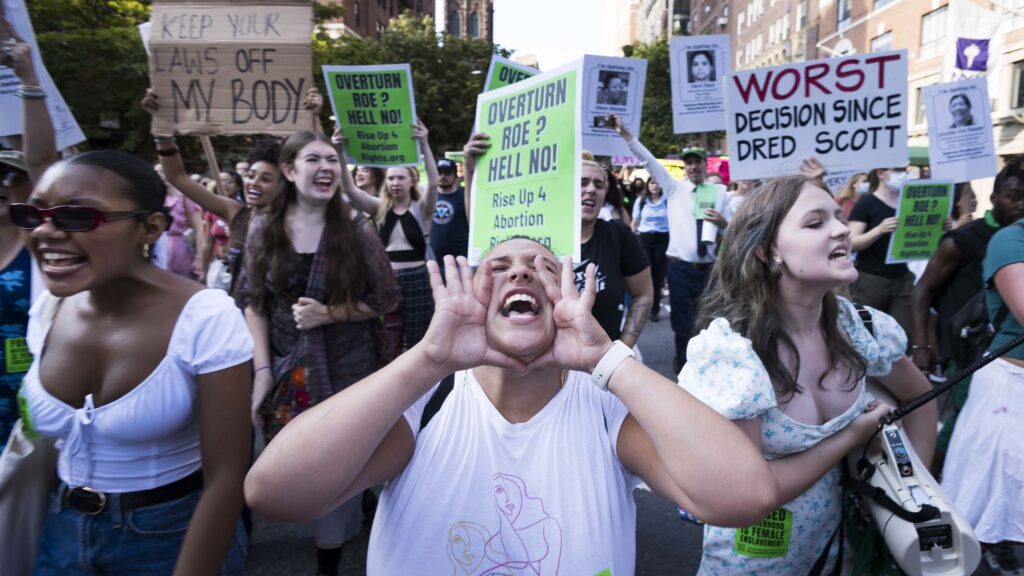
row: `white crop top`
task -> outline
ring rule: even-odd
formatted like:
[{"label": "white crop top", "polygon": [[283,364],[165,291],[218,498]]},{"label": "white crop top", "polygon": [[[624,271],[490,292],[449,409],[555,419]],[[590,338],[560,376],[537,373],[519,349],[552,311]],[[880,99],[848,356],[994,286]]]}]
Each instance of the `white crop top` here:
[{"label": "white crop top", "polygon": [[173,328],[166,355],[146,379],[124,396],[106,405],[94,407],[92,395],[87,395],[81,408],[76,409],[46,392],[39,378],[39,359],[51,320],[44,312],[48,307],[45,301],[54,298],[47,291],[36,301],[30,311],[27,344],[35,359],[24,379],[22,390],[31,424],[40,435],[59,438],[58,476],[70,486],[87,486],[101,491],[118,493],[149,489],[167,484],[191,474],[201,467],[197,375],[215,372],[252,359],[253,342],[240,312],[231,298],[222,290],[204,289],[192,296],[184,306]]}]

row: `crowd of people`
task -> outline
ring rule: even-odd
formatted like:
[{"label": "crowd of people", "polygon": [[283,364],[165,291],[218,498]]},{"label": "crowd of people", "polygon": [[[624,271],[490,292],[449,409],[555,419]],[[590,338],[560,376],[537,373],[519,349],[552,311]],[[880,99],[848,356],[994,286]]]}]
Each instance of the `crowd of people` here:
[{"label": "crowd of people", "polygon": [[[286,139],[257,139],[247,157],[214,175],[190,175],[173,134],[155,135],[156,164],[110,149],[59,157],[27,44],[14,40],[4,54],[20,81],[25,126],[21,150],[0,151],[0,277],[5,364],[0,379],[0,433],[6,439],[17,422],[32,437],[57,441],[56,485],[38,541],[28,543],[36,574],[242,574],[252,525],[248,508],[273,521],[313,523],[318,574],[336,575],[345,545],[361,531],[364,513],[374,513],[366,566],[370,574],[631,574],[635,566],[637,510],[632,491],[642,483],[706,526],[700,574],[800,574],[850,569],[853,555],[841,553],[843,502],[839,465],[894,408],[866,390],[870,377],[902,404],[932,389],[929,378],[953,373],[970,360],[958,357],[956,314],[980,297],[995,331],[993,348],[1024,332],[1024,167],[1009,162],[995,179],[990,210],[975,220],[976,200],[969,183],[957,186],[956,210],[934,255],[920,273],[885,260],[907,167],[874,168],[853,175],[836,195],[825,186],[821,164],[807,158],[802,175],[728,183],[707,171],[707,151],[696,145],[682,149],[685,177],[676,179],[615,115],[607,119],[650,176],[622,181],[623,172],[592,157],[581,158],[581,260],[574,262],[525,237],[495,245],[474,271],[466,260],[474,172],[491,135],[471,134],[461,164],[433,157],[427,125],[413,127],[426,168],[347,166],[345,133],[326,134],[319,121],[323,100],[315,90],[304,95],[311,125]],[[933,400],[901,421],[919,458],[931,467],[1000,569],[1015,570],[1012,545],[1024,542],[1020,479],[1024,464],[1024,346],[977,372],[949,404],[937,443],[939,407]],[[636,346],[647,321],[659,321],[667,309],[674,335],[674,361],[669,378],[643,365]],[[744,554],[736,532],[770,518],[788,517],[787,547],[773,556]],[[140,105],[152,114],[161,102],[149,91]],[[267,443],[253,463],[253,430]]]}]

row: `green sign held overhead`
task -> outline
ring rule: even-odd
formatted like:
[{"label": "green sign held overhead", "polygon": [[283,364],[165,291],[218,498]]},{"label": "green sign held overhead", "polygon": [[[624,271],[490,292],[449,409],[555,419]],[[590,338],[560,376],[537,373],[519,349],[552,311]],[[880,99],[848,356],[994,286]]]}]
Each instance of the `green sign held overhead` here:
[{"label": "green sign held overhead", "polygon": [[539,73],[537,69],[517,63],[496,55],[492,57],[485,84],[484,90],[485,92],[508,86],[525,79],[533,76]]},{"label": "green sign held overhead", "polygon": [[950,216],[952,208],[953,182],[923,181],[905,184],[902,189],[896,216],[899,220],[898,228],[891,235],[886,261],[889,264],[925,260],[929,259],[936,249],[945,229],[945,222]]},{"label": "green sign held overhead", "polygon": [[323,66],[324,77],[336,119],[348,141],[347,150],[350,163],[367,166],[397,166],[418,164],[420,160],[419,143],[413,139],[413,128],[416,121],[416,115],[410,66],[406,64],[369,66]]},{"label": "green sign held overhead", "polygon": [[472,188],[469,259],[474,266],[495,245],[516,235],[534,239],[548,247],[558,256],[570,255],[579,260],[581,235],[580,158],[581,125],[579,112],[582,74],[578,63],[527,79],[517,84],[479,95],[476,114],[478,130],[490,136],[491,147],[477,161]]}]

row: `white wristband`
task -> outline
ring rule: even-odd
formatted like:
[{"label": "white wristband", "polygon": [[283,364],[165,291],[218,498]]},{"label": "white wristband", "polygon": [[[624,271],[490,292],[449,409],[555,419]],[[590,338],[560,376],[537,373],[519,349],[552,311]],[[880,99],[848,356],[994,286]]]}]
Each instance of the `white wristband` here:
[{"label": "white wristband", "polygon": [[616,340],[611,349],[608,350],[599,362],[591,375],[592,383],[602,390],[607,391],[610,378],[613,373],[626,358],[635,358],[635,352],[620,340]]}]

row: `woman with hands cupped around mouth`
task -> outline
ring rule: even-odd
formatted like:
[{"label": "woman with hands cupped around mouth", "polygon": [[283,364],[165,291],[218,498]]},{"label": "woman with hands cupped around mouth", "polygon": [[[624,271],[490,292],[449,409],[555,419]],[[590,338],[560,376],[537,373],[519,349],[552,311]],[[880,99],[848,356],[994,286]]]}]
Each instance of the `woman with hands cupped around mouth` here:
[{"label": "woman with hands cupped around mouth", "polygon": [[[303,520],[320,516],[366,488],[386,481],[370,537],[367,574],[423,573],[424,565],[483,574],[513,568],[547,572],[633,574],[635,561],[636,505],[630,492],[642,480],[662,496],[722,525],[747,525],[766,517],[779,495],[762,455],[740,430],[672,382],[635,360],[627,346],[611,341],[591,314],[596,283],[594,266],[588,266],[583,293],[575,287],[570,259],[559,262],[545,246],[525,238],[512,238],[492,248],[474,275],[464,258],[445,257],[446,285],[435,262],[428,263],[436,311],[424,339],[392,363],[299,416],[277,436],[253,467],[246,480],[246,498],[258,512],[276,520]],[[454,384],[435,415],[424,423],[424,409],[443,379],[453,373]],[[304,490],[293,490],[300,476]]]}]

